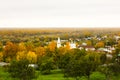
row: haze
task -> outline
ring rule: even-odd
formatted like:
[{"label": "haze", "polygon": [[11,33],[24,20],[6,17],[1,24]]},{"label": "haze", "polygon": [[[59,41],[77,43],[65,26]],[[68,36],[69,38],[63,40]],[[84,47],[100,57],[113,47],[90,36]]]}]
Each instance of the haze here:
[{"label": "haze", "polygon": [[120,2],[119,0],[0,0],[0,28],[30,28],[49,27],[93,27],[91,28],[98,27],[119,27],[120,25],[120,4],[119,6]]}]

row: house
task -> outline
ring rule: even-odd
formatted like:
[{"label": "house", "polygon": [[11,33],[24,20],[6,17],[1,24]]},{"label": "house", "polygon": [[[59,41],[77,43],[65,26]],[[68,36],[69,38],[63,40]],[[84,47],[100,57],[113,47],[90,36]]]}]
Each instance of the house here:
[{"label": "house", "polygon": [[89,46],[85,45],[86,46],[82,45],[77,47],[81,50],[82,49],[86,49],[84,50],[89,51],[90,50],[91,51],[95,51],[95,48],[93,46]]},{"label": "house", "polygon": [[0,66],[5,66],[10,65],[10,63],[2,62],[0,62]]},{"label": "house", "polygon": [[106,48],[98,48],[97,51],[105,52],[110,53],[112,53],[115,49],[116,48],[109,46],[104,47]]},{"label": "house", "polygon": [[116,39],[116,43],[120,38],[120,36],[114,36],[114,38]]}]

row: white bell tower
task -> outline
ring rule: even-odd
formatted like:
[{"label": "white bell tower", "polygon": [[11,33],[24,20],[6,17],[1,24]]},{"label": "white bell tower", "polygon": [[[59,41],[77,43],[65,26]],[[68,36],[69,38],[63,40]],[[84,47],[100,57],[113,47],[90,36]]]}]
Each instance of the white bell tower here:
[{"label": "white bell tower", "polygon": [[61,42],[59,37],[58,36],[57,44],[57,48],[61,47]]}]

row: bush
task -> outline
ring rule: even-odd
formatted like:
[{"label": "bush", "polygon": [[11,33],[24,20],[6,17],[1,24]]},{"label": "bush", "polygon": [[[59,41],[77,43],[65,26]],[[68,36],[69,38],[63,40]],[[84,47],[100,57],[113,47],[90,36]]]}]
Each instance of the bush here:
[{"label": "bush", "polygon": [[50,74],[51,72],[52,67],[53,69],[53,58],[44,57],[40,63],[39,64],[41,73],[44,74]]},{"label": "bush", "polygon": [[106,80],[106,79],[105,75],[99,72],[93,72],[90,76],[90,80]]},{"label": "bush", "polygon": [[13,78],[19,78],[21,80],[32,80],[30,79],[35,78],[35,72],[34,68],[28,66],[29,64],[30,63],[26,60],[22,60],[18,61],[12,61],[8,69],[9,72]]}]

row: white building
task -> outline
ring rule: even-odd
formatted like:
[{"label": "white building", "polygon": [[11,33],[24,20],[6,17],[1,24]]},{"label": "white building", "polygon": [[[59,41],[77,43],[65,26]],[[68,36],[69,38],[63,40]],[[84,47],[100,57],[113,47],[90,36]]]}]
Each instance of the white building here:
[{"label": "white building", "polygon": [[61,47],[61,42],[59,37],[58,36],[57,44],[57,48]]},{"label": "white building", "polygon": [[76,48],[76,44],[72,42],[70,44],[70,49]]}]

